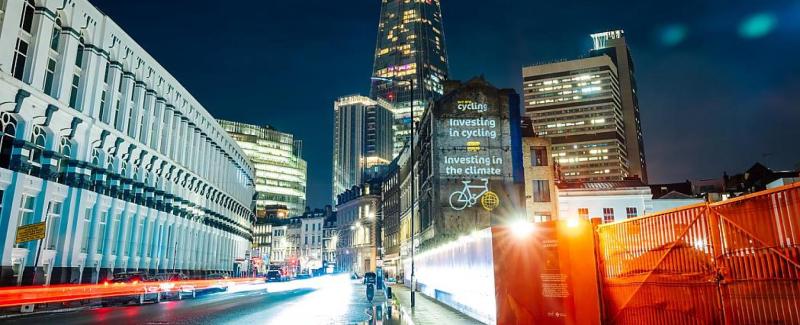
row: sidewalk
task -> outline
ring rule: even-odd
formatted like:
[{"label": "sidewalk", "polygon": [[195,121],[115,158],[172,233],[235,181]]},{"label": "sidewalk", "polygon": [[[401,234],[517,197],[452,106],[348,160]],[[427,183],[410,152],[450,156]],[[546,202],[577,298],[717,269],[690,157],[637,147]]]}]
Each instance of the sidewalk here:
[{"label": "sidewalk", "polygon": [[402,285],[391,285],[394,301],[398,304],[397,308],[405,315],[410,315],[413,324],[417,325],[434,324],[482,324],[482,323],[465,315],[418,292],[416,294],[415,300],[416,306],[412,311],[411,307],[410,297],[410,289]]}]

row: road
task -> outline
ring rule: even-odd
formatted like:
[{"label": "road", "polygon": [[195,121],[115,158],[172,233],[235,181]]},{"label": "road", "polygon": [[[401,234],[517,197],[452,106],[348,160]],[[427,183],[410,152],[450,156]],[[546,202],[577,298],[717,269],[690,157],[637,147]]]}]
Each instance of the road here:
[{"label": "road", "polygon": [[299,280],[282,283],[273,283],[232,288],[229,292],[206,295],[181,301],[168,301],[155,304],[105,307],[62,313],[34,315],[3,320],[3,324],[56,324],[60,325],[85,324],[241,324],[249,325],[262,324],[387,324],[399,322],[376,320],[371,315],[382,306],[366,301],[363,286],[345,276],[327,276],[306,280]]}]

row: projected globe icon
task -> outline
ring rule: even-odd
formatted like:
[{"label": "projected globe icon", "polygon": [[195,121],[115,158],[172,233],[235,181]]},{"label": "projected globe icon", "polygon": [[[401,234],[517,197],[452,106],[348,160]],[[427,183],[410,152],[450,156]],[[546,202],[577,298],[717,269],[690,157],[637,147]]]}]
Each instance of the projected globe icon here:
[{"label": "projected globe icon", "polygon": [[481,199],[481,203],[484,209],[488,211],[492,211],[498,207],[500,203],[499,198],[494,192],[489,191],[483,195]]}]

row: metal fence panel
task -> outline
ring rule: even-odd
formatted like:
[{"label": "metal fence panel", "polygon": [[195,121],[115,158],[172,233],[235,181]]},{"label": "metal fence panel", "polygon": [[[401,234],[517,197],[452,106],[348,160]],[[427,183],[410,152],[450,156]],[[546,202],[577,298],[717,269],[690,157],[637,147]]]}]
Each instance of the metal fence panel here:
[{"label": "metal fence panel", "polygon": [[800,199],[800,183],[717,203],[696,205],[648,216],[597,226],[597,247],[603,299],[604,319],[608,324],[800,324]]}]

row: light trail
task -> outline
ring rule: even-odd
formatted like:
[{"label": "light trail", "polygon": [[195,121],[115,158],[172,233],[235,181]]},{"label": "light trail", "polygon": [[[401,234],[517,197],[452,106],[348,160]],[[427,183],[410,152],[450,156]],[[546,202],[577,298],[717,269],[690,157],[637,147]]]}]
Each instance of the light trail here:
[{"label": "light trail", "polygon": [[254,284],[263,284],[263,279],[257,278],[237,278],[235,279],[212,280],[163,281],[157,282],[109,283],[82,285],[61,285],[0,288],[0,307],[8,307],[24,305],[62,302],[109,297],[135,295],[146,293],[166,293],[181,290],[185,292],[193,290],[197,291],[218,288],[226,288],[237,285]]}]

